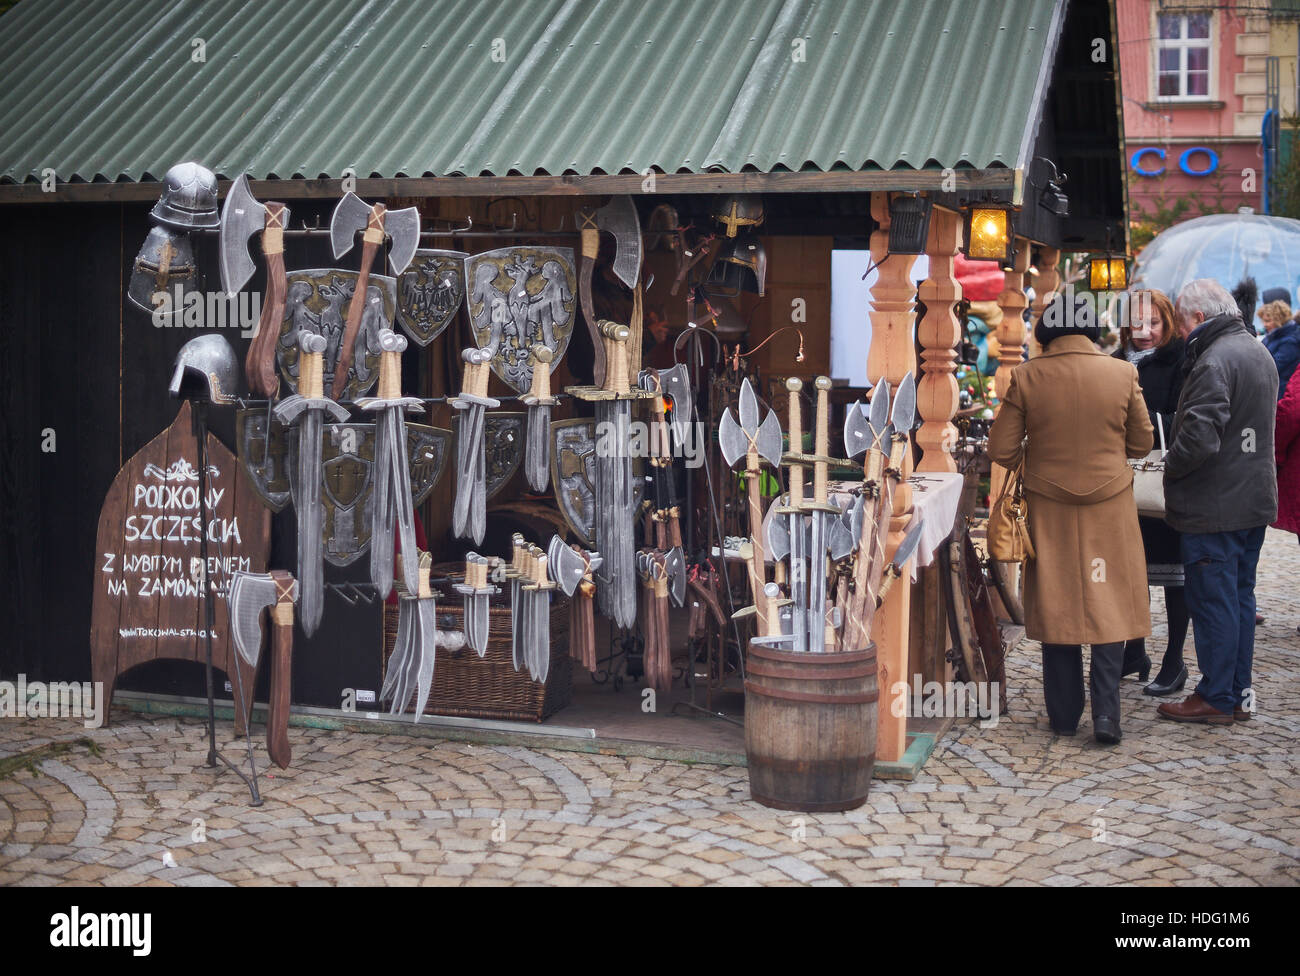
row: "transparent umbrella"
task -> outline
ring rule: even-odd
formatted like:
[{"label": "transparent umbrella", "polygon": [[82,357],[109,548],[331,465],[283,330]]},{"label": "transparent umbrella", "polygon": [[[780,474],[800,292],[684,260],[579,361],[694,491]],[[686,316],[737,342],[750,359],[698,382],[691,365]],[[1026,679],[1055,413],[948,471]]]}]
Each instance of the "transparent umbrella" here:
[{"label": "transparent umbrella", "polygon": [[1254,276],[1261,295],[1268,288],[1285,287],[1290,294],[1293,307],[1300,282],[1300,220],[1266,215],[1234,213],[1204,216],[1178,224],[1156,236],[1138,256],[1134,276],[1134,286],[1158,289],[1175,299],[1182,286],[1197,278],[1213,278],[1230,291],[1246,276]]}]

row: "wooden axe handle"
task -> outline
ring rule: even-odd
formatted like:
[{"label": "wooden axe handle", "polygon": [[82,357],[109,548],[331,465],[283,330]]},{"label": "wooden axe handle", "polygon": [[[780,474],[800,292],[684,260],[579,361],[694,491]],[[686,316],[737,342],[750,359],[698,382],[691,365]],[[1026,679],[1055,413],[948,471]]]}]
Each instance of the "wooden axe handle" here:
[{"label": "wooden axe handle", "polygon": [[[267,748],[272,761],[283,770],[289,767],[292,755],[287,732],[291,700],[291,685],[294,605],[292,598],[292,578],[286,573],[273,572],[277,587],[277,601],[270,610],[273,628],[272,651],[272,666],[267,727]],[[283,585],[286,577],[290,585]]]},{"label": "wooden axe handle", "polygon": [[354,358],[354,348],[362,315],[365,308],[368,289],[368,280],[375,255],[384,239],[384,205],[376,204],[372,209],[363,238],[363,247],[358,278],[349,307],[349,311],[340,345],[339,356],[334,372],[331,394],[334,399],[340,399],[348,384],[348,378]]},{"label": "wooden axe handle", "polygon": [[581,236],[579,279],[579,298],[585,320],[594,345],[593,386],[604,387],[607,365],[606,352],[594,307],[591,284],[594,267],[599,248],[599,231],[592,215],[580,212]]},{"label": "wooden axe handle", "polygon": [[270,202],[266,204],[266,221],[261,240],[266,262],[266,293],[261,309],[258,327],[246,354],[245,371],[252,391],[258,395],[271,398],[279,391],[279,382],[276,372],[274,354],[284,310],[286,295],[286,275],[283,255],[284,203]]}]

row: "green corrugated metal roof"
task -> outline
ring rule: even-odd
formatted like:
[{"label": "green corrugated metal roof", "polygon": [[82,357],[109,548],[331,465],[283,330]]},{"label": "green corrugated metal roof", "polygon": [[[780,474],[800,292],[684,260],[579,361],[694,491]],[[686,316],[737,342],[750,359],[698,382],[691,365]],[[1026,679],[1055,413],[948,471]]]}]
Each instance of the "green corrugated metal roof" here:
[{"label": "green corrugated metal roof", "polygon": [[[0,20],[0,182],[36,181],[51,166],[61,181],[147,181],[181,159],[198,158],[224,178],[246,172],[256,179],[341,177],[349,167],[361,178],[588,174],[892,169],[933,165],[984,168],[1022,164],[1059,25],[1058,0],[516,0],[308,0],[304,2],[133,0],[23,0]],[[201,38],[206,61],[191,60]]]}]

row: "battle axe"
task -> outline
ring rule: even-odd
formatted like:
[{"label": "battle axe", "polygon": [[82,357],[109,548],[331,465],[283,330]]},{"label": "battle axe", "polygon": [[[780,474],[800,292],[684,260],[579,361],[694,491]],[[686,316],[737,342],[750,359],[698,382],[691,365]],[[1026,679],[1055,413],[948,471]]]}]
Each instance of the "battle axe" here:
[{"label": "battle axe", "polygon": [[418,210],[414,207],[389,212],[383,204],[368,204],[349,191],[336,207],[331,220],[330,231],[331,245],[336,261],[352,249],[356,232],[364,231],[360,270],[344,329],[333,377],[332,396],[338,400],[346,388],[354,356],[354,347],[366,299],[369,277],[375,254],[387,236],[391,240],[389,263],[395,276],[401,274],[411,262],[418,248],[420,228]]},{"label": "battle axe", "polygon": [[267,266],[266,289],[258,325],[246,356],[245,370],[251,390],[260,396],[272,397],[278,392],[279,382],[275,370],[275,346],[283,316],[286,293],[286,275],[283,254],[283,233],[289,222],[290,211],[282,202],[261,203],[252,195],[246,174],[241,174],[230,187],[222,212],[220,236],[220,272],[223,290],[232,298],[243,288],[255,269],[255,264],[249,253],[248,240],[259,232]]},{"label": "battle axe", "polygon": [[598,319],[595,313],[591,287],[592,276],[599,249],[599,236],[602,231],[614,237],[616,248],[613,269],[616,276],[630,289],[635,288],[641,267],[642,243],[638,213],[630,195],[613,196],[607,205],[595,211],[579,210],[578,217],[581,240],[581,262],[579,272],[579,294],[582,310],[592,338],[595,352],[593,385],[603,386],[605,382],[606,355]]},{"label": "battle axe", "polygon": [[291,762],[291,749],[287,734],[290,698],[293,631],[293,607],[296,597],[296,581],[292,575],[280,569],[264,574],[235,571],[232,575],[228,597],[231,627],[237,652],[255,671],[260,655],[262,637],[261,622],[263,610],[270,607],[273,628],[270,694],[267,723],[267,748],[272,761],[284,770]]}]

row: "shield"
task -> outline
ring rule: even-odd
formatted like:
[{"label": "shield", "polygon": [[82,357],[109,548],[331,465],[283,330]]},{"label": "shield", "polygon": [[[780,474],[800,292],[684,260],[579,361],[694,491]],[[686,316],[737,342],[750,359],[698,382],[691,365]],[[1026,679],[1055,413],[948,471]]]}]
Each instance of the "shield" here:
[{"label": "shield", "polygon": [[[347,566],[368,551],[371,537],[376,425],[363,423],[325,425],[322,436],[322,490],[324,557],[332,566]],[[425,500],[439,481],[445,469],[452,433],[445,429],[408,423],[406,427],[413,500],[418,505]],[[287,458],[283,466],[288,468],[293,495],[297,495],[297,428],[290,428],[285,439],[288,445]]]},{"label": "shield", "polygon": [[486,500],[493,498],[515,474],[522,458],[525,414],[506,412],[486,413],[484,435]]},{"label": "shield", "polygon": [[552,422],[550,432],[551,440],[551,482],[558,507],[582,547],[593,548],[595,532],[595,486],[596,434],[595,421],[589,417]]},{"label": "shield", "polygon": [[445,250],[421,249],[416,251],[411,265],[398,277],[396,318],[408,335],[421,346],[426,346],[446,329],[455,316],[464,298],[464,261],[467,255],[462,252]]},{"label": "shield", "polygon": [[254,490],[272,512],[280,512],[288,503],[291,495],[288,462],[288,446],[284,426],[269,416],[265,409],[241,409],[236,412],[236,436],[239,460]]},{"label": "shield", "polygon": [[572,335],[576,310],[576,279],[572,249],[529,245],[487,251],[465,259],[467,305],[475,341],[479,347],[492,352],[492,371],[518,392],[526,392],[531,384],[532,369],[529,348],[541,342],[553,351],[552,372],[559,363]]},{"label": "shield", "polygon": [[[323,363],[325,390],[332,388],[334,367],[338,360],[342,337],[359,272],[336,269],[309,269],[288,272],[287,277],[285,309],[276,352],[281,371],[293,391],[297,393],[298,373],[298,333],[303,330],[323,336],[328,340]],[[379,351],[378,334],[381,329],[390,328],[395,316],[397,286],[394,278],[370,274],[367,303],[356,338],[354,360],[341,400],[352,401],[362,396],[374,386],[378,378]]]},{"label": "shield", "polygon": [[408,423],[406,428],[413,498],[415,505],[423,503],[440,480],[444,472],[453,432],[446,429]]}]

